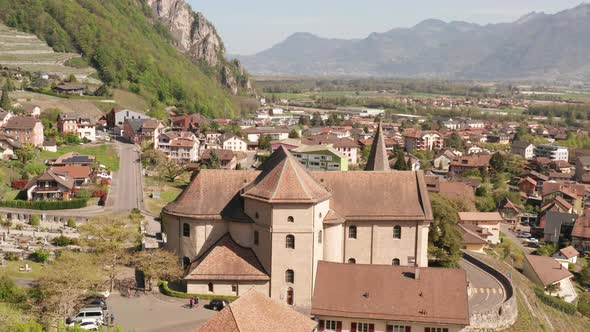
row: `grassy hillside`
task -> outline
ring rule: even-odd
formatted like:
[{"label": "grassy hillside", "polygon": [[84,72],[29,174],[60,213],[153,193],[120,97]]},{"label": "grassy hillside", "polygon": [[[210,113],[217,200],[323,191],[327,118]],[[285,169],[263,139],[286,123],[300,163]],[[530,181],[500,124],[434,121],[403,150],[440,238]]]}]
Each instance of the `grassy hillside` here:
[{"label": "grassy hillside", "polygon": [[200,112],[210,116],[234,116],[234,106],[225,90],[204,73],[186,57],[174,48],[166,28],[159,23],[155,23],[150,10],[142,0],[74,0],[70,1],[56,0],[0,0],[0,21],[19,30],[33,33],[48,43],[55,51],[80,53],[97,70],[102,81],[114,87],[121,87],[146,97],[150,102],[150,108],[161,109],[166,105],[175,105],[184,107],[188,112]]}]

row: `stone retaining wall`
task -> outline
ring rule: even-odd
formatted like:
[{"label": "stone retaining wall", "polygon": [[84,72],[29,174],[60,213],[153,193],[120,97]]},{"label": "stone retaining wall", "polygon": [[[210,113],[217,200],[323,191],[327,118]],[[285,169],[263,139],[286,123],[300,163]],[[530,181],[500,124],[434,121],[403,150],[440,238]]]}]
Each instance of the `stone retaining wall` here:
[{"label": "stone retaining wall", "polygon": [[463,252],[463,258],[469,262],[492,276],[502,284],[506,297],[504,302],[489,310],[475,313],[470,313],[470,326],[462,331],[472,331],[484,329],[502,330],[511,326],[517,321],[518,311],[515,292],[511,281],[507,276],[481,261],[467,252]]}]

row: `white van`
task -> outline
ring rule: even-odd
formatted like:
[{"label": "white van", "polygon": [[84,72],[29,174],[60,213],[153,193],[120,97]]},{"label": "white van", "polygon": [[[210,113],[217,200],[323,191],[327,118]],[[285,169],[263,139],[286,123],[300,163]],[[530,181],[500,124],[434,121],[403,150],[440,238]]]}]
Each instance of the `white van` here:
[{"label": "white van", "polygon": [[102,325],[104,321],[104,316],[102,308],[98,307],[88,307],[80,309],[79,313],[71,320],[74,322],[78,322],[87,321],[93,319],[97,321],[100,325]]}]

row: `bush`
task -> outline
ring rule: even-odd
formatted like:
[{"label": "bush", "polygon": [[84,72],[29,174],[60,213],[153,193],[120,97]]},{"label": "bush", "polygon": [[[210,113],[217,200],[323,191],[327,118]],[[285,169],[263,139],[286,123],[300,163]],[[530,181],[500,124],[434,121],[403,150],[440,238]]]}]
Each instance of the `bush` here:
[{"label": "bush", "polygon": [[36,227],[40,226],[40,217],[37,215],[32,215],[30,219],[30,225]]},{"label": "bush", "polygon": [[67,227],[74,228],[76,228],[77,227],[75,219],[71,218],[70,217],[67,221]]},{"label": "bush", "polygon": [[92,193],[88,190],[84,189],[82,189],[77,192],[76,193],[76,198],[81,199],[87,200],[92,197]]},{"label": "bush", "polygon": [[78,240],[76,238],[72,238],[64,236],[65,235],[59,235],[61,236],[52,239],[51,242],[54,245],[60,247],[65,247],[71,245],[76,245],[78,244]]},{"label": "bush", "polygon": [[577,312],[576,306],[553,296],[546,294],[543,289],[536,287],[534,291],[537,297],[544,303],[549,306],[568,314],[573,315]]},{"label": "bush", "polygon": [[45,263],[48,261],[49,257],[49,252],[46,250],[41,249],[37,249],[30,255],[30,259],[35,262],[40,263]]},{"label": "bush", "polygon": [[25,188],[29,181],[30,180],[24,179],[20,180],[13,181],[11,186],[12,188],[17,190],[21,190]]},{"label": "bush", "polygon": [[5,275],[0,277],[0,302],[16,303],[23,303],[27,297],[25,291],[17,286],[11,278]]},{"label": "bush", "polygon": [[171,290],[168,286],[168,281],[160,281],[158,284],[161,293],[168,296],[179,298],[183,298],[187,299],[196,297],[202,300],[220,299],[225,300],[232,302],[236,300],[238,296],[221,295],[209,294],[193,294],[187,293]]},{"label": "bush", "polygon": [[99,197],[99,198],[105,195],[106,194],[104,190],[103,189],[99,189],[92,192],[92,197]]},{"label": "bush", "polygon": [[590,318],[590,293],[586,292],[587,293],[581,293],[578,298],[578,311],[584,315],[585,316]]},{"label": "bush", "polygon": [[24,209],[47,210],[77,209],[87,207],[87,200],[83,199],[73,199],[68,201],[28,201],[20,200],[0,201],[0,207],[17,208]]},{"label": "bush", "polygon": [[8,261],[16,261],[20,260],[20,256],[17,253],[11,252],[4,254],[4,258]]}]

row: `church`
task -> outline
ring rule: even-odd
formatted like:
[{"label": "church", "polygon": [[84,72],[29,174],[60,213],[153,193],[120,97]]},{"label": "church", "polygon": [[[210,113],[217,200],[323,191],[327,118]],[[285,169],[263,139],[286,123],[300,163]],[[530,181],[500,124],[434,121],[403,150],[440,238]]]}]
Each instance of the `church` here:
[{"label": "church", "polygon": [[258,171],[202,170],[176,200],[163,209],[163,227],[167,236],[167,247],[181,258],[186,269],[185,281],[188,293],[228,295],[241,295],[252,288],[278,301],[304,309],[310,309],[319,261],[338,263],[390,265],[427,267],[428,230],[433,218],[424,177],[421,172],[403,171],[390,171],[381,126],[378,127],[365,171],[307,171],[287,149],[281,146],[262,164]]}]

